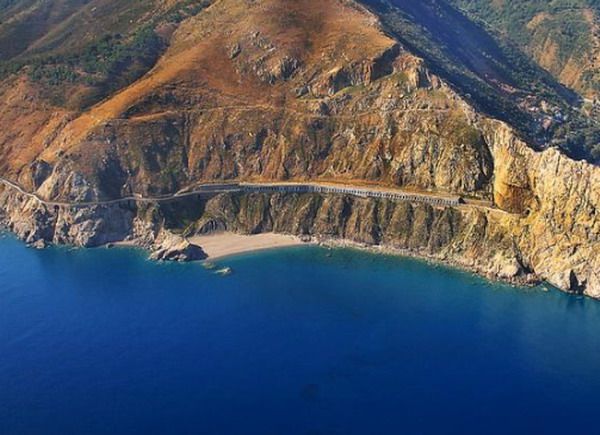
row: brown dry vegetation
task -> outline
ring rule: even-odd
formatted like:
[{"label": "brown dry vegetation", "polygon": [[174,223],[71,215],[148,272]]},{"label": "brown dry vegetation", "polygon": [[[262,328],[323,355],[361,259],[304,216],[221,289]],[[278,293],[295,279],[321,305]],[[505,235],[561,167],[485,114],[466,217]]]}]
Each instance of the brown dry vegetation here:
[{"label": "brown dry vegetation", "polygon": [[[344,0],[219,0],[180,21],[161,21],[159,31],[167,37],[169,45],[153,67],[141,77],[87,109],[58,107],[48,95],[48,87],[27,77],[27,70],[4,79],[0,86],[4,106],[0,118],[0,155],[2,173],[29,188],[37,187],[36,162],[50,165],[55,173],[48,195],[67,194],[55,186],[75,171],[95,187],[97,196],[118,196],[133,193],[167,193],[202,181],[240,179],[281,180],[320,179],[402,186],[490,197],[493,163],[475,110],[450,86],[428,70],[423,61],[385,32],[377,16],[357,2]],[[61,32],[62,24],[41,37],[30,47],[41,47]],[[108,5],[109,0],[94,0],[95,14]],[[73,84],[62,92],[77,93],[79,84]],[[90,12],[88,4],[73,16]],[[167,9],[172,5],[159,2],[160,8]]]},{"label": "brown dry vegetation", "polygon": [[[454,126],[470,124],[457,96],[423,68],[422,61],[401,48],[394,40],[384,34],[376,17],[356,3],[339,0],[272,0],[258,1],[222,0],[183,22],[171,37],[170,46],[153,69],[136,82],[82,113],[68,112],[43,102],[43,97],[31,91],[16,91],[31,94],[29,107],[10,105],[0,123],[11,123],[29,145],[18,146],[11,131],[2,132],[6,173],[31,186],[30,163],[38,160],[56,166],[67,166],[99,185],[100,191],[117,195],[129,190],[168,192],[206,179],[300,179],[313,178],[354,180],[463,191],[485,196],[488,192],[489,160],[479,135],[457,136]],[[21,76],[19,86],[35,89],[35,84]],[[451,174],[457,167],[466,167],[462,175]],[[6,93],[16,84],[6,81]]]}]

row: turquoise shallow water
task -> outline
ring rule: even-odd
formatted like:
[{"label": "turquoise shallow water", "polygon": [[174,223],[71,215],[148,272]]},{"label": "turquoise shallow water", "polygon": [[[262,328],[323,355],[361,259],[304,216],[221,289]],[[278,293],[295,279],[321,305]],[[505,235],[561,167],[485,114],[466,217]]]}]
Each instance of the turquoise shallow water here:
[{"label": "turquoise shallow water", "polygon": [[144,253],[126,249],[73,250],[64,249],[30,250],[9,236],[0,240],[0,433],[114,434],[150,433],[267,434],[486,433],[600,433],[596,409],[600,398],[600,303],[540,289],[517,289],[485,281],[472,275],[415,261],[336,249],[329,258],[325,249],[305,247],[240,256],[221,263],[234,269],[234,275],[220,278],[196,265],[158,264],[147,261]]}]

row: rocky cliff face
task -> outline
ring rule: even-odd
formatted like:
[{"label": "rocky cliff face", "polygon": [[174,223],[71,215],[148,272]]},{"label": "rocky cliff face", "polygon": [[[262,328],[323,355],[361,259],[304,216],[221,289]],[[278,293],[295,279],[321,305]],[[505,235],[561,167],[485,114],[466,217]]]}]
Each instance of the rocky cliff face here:
[{"label": "rocky cliff face", "polygon": [[600,263],[600,220],[597,213],[600,205],[600,191],[597,186],[600,181],[600,171],[598,167],[582,162],[576,162],[553,150],[540,153],[534,152],[522,142],[514,137],[506,126],[501,126],[488,139],[492,145],[496,164],[494,183],[495,200],[501,207],[520,214],[519,225],[514,231],[521,252],[536,273],[561,288],[584,293],[596,297],[600,296],[599,277],[597,273]]},{"label": "rocky cliff face", "polygon": [[[298,194],[223,194],[210,198],[196,198],[138,208],[133,203],[116,206],[101,206],[79,209],[68,207],[48,207],[33,199],[28,199],[5,188],[0,196],[3,211],[2,220],[13,232],[32,245],[40,240],[51,243],[91,247],[124,240],[130,240],[153,251],[153,259],[171,259],[173,246],[180,247],[173,258],[185,258],[179,255],[198,248],[181,245],[188,236],[222,230],[251,234],[273,232],[306,236],[325,242],[350,242],[366,246],[380,246],[399,253],[434,259],[463,267],[492,277],[517,282],[532,280],[534,276],[522,262],[511,235],[510,228],[514,218],[492,210],[440,208],[429,205],[332,195]],[[201,258],[201,254],[186,258]]]},{"label": "rocky cliff face", "polygon": [[[0,168],[2,175],[47,200],[46,204],[6,186],[0,187],[0,213],[7,226],[30,244],[39,240],[92,247],[128,238],[157,251],[159,257],[201,256],[201,251],[170,235],[221,229],[251,233],[273,231],[382,246],[402,252],[447,261],[483,273],[510,280],[546,279],[564,289],[600,297],[600,283],[597,276],[599,247],[598,198],[599,168],[572,160],[555,151],[534,152],[510,126],[480,113],[457,89],[429,70],[425,62],[385,32],[375,15],[354,1],[221,0],[182,21],[169,35],[169,47],[153,69],[133,83],[86,111],[57,108],[46,99],[40,84],[18,74],[0,83],[0,95],[7,97],[0,119]],[[454,208],[346,197],[310,195],[223,195],[211,199],[197,198],[142,206],[134,201],[87,207],[52,205],[58,201],[82,202],[136,195],[150,196],[174,192],[197,184],[219,180],[265,181],[310,180],[405,188],[448,193],[495,202],[496,209],[466,205]]]},{"label": "rocky cliff face", "polygon": [[198,197],[140,207],[134,203],[78,209],[70,207],[49,207],[4,187],[0,198],[6,224],[29,244],[41,239],[49,242],[91,246],[128,239],[159,252],[164,252],[165,232],[186,236],[222,230],[246,233],[277,232],[314,237],[318,240],[348,241],[367,246],[381,246],[396,252],[439,260],[496,278],[517,282],[530,282],[536,279],[546,280],[564,290],[600,298],[600,286],[597,273],[600,259],[600,223],[597,214],[600,198],[593,186],[600,181],[598,168],[582,162],[575,162],[555,151],[534,152],[515,136],[507,126],[496,121],[484,121],[482,128],[494,161],[493,194],[498,210],[474,206],[444,207],[333,195],[295,194],[224,194],[211,198]]}]

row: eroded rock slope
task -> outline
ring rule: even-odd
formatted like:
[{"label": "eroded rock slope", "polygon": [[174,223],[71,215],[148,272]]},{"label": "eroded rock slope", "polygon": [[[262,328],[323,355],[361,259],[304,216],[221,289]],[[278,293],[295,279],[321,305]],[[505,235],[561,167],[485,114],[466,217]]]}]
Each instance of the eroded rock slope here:
[{"label": "eroded rock slope", "polygon": [[43,203],[3,185],[0,198],[2,219],[25,240],[93,246],[128,238],[146,246],[156,244],[165,230],[187,234],[216,228],[245,232],[276,231],[387,247],[458,264],[482,273],[513,280],[546,279],[564,289],[600,297],[599,265],[599,167],[569,159],[555,150],[533,151],[513,128],[476,110],[458,90],[430,71],[426,63],[384,30],[377,16],[361,4],[347,0],[219,0],[183,20],[168,33],[168,46],[154,67],[137,80],[86,110],[57,106],[47,99],[42,85],[22,73],[5,78],[0,88],[4,108],[0,114],[0,169],[4,177],[47,200],[85,202],[136,195],[147,196],[173,193],[197,184],[225,180],[258,181],[306,180],[392,187],[446,193],[492,201],[496,208],[444,207],[348,197],[309,195],[221,195],[211,199],[192,198],[169,204],[138,204],[134,201],[81,208]]}]

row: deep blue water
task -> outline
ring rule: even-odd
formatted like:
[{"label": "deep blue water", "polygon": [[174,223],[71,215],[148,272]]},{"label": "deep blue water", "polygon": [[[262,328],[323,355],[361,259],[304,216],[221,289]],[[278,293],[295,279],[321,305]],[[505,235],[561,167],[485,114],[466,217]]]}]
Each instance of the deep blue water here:
[{"label": "deep blue water", "polygon": [[275,434],[600,433],[597,410],[600,402],[600,303],[540,289],[514,289],[446,268],[437,268],[418,261],[335,249],[330,258],[322,248],[301,248],[267,252],[233,258],[222,262],[236,271],[229,277],[219,277],[197,265],[152,264],[143,253],[127,249],[71,250],[66,249],[30,250],[9,236],[0,240],[0,433],[114,434],[143,433]]}]

